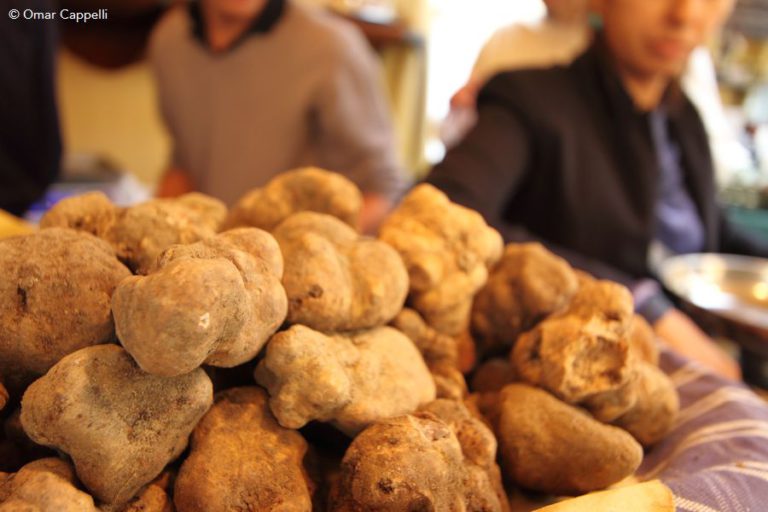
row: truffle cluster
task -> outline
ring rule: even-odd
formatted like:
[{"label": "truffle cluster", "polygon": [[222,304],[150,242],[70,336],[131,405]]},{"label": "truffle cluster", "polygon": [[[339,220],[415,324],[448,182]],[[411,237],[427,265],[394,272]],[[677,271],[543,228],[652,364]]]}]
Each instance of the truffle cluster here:
[{"label": "truffle cluster", "polygon": [[98,193],[63,200],[47,213],[38,232],[0,241],[0,414],[0,510],[148,512],[250,510],[284,512],[440,511],[509,512],[507,494],[514,486],[554,494],[580,494],[607,487],[632,474],[643,459],[643,449],[663,438],[679,408],[674,386],[658,368],[658,353],[650,326],[634,314],[631,296],[620,284],[592,279],[537,244],[509,245],[476,212],[463,208],[429,185],[415,187],[386,219],[377,238],[365,237],[356,229],[363,198],[359,190],[343,176],[310,167],[287,173],[246,194],[230,212],[217,200],[197,193],[120,208]]}]

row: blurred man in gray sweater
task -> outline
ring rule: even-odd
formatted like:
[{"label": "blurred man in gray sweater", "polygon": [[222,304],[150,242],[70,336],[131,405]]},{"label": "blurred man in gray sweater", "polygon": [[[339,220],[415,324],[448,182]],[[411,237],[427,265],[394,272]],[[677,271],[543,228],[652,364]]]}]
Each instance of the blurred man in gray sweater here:
[{"label": "blurred man in gray sweater", "polygon": [[173,139],[173,163],[158,187],[158,195],[176,195],[193,189],[218,197],[230,205],[250,189],[262,185],[279,173],[303,165],[315,165],[342,173],[358,185],[364,194],[363,228],[371,227],[383,216],[405,183],[397,161],[391,120],[381,87],[379,63],[368,44],[354,27],[328,13],[312,10],[285,0],[202,0],[171,10],[155,29],[150,42],[150,57],[157,81],[162,112]]}]

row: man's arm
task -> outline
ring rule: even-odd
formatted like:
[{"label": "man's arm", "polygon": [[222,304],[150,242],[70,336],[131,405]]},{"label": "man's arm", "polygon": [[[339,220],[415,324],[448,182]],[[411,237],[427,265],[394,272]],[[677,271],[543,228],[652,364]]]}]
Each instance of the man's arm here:
[{"label": "man's arm", "polygon": [[477,96],[482,84],[471,79],[469,81],[454,93],[450,99],[450,104],[451,110],[464,109],[469,109],[474,110],[476,106]]},{"label": "man's arm", "polygon": [[177,154],[177,148],[175,139],[177,131],[171,109],[171,103],[169,99],[173,97],[174,91],[167,77],[168,70],[164,68],[172,61],[173,49],[169,42],[172,38],[171,22],[179,9],[184,7],[178,6],[173,9],[168,10],[154,28],[148,42],[147,49],[148,58],[156,88],[156,100],[158,112],[171,140],[171,162],[157,183],[155,190],[155,197],[176,197],[192,191],[196,188],[190,176],[179,164],[180,160]]},{"label": "man's arm", "polygon": [[653,324],[654,331],[670,348],[692,360],[697,361],[721,376],[735,380],[741,380],[741,372],[739,364],[715,344],[716,343],[687,316],[677,309],[670,309]]},{"label": "man's arm", "polygon": [[531,154],[531,136],[519,117],[505,106],[506,84],[503,76],[496,78],[482,90],[476,123],[459,145],[449,150],[443,161],[433,168],[426,181],[446,193],[452,201],[480,212],[489,224],[499,227],[504,224],[504,213],[508,204],[513,200],[525,178]]},{"label": "man's arm", "polygon": [[359,186],[366,198],[362,215],[363,228],[369,231],[376,227],[405,188],[407,182],[396,154],[395,138],[389,109],[383,92],[380,66],[377,58],[360,33],[345,26],[333,44],[333,54],[328,58],[330,65],[316,98],[315,105],[321,145],[321,165],[343,174]]}]

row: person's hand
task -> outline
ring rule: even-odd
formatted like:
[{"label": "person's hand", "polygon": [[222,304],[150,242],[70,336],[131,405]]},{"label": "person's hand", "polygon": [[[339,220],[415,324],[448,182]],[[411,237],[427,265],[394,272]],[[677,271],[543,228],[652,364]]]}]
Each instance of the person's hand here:
[{"label": "person's hand", "polygon": [[194,186],[192,181],[187,173],[177,168],[170,168],[161,179],[155,191],[155,196],[161,198],[176,197],[194,191]]},{"label": "person's hand", "polygon": [[359,221],[359,228],[362,233],[370,235],[375,234],[392,206],[391,201],[384,197],[376,194],[365,194],[363,198],[363,204]]},{"label": "person's hand", "polygon": [[476,122],[477,118],[476,105],[477,94],[479,89],[479,84],[470,81],[456,92],[451,98],[450,103],[450,110],[447,116],[440,125],[440,139],[448,150],[459,143]]},{"label": "person's hand", "polygon": [[450,100],[450,105],[451,109],[475,109],[476,105],[477,95],[479,88],[475,82],[470,81],[453,94]]},{"label": "person's hand", "polygon": [[671,309],[660,318],[653,326],[656,334],[674,350],[679,353],[706,366],[716,373],[724,377],[736,380],[741,380],[741,372],[739,364],[715,344],[713,340],[705,333],[687,316],[677,309]]}]

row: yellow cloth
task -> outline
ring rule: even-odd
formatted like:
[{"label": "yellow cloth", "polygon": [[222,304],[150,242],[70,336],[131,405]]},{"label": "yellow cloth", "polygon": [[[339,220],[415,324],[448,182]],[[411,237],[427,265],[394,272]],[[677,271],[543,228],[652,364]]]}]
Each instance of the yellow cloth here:
[{"label": "yellow cloth", "polygon": [[648,482],[592,493],[538,509],[534,512],[674,512],[675,508],[673,492],[657,479]]},{"label": "yellow cloth", "polygon": [[0,209],[0,239],[12,236],[19,235],[31,232],[34,228],[32,226],[20,219]]}]

